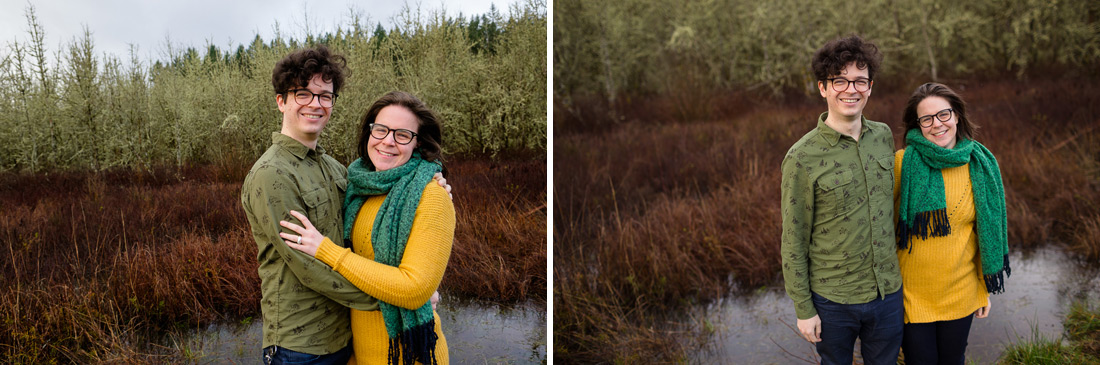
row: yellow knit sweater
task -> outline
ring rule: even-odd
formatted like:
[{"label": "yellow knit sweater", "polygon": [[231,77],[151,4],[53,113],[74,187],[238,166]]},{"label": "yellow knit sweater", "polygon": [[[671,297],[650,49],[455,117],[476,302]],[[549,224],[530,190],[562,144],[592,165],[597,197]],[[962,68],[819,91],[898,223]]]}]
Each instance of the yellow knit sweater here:
[{"label": "yellow knit sweater", "polygon": [[[416,309],[423,305],[438,288],[444,273],[452,247],[456,219],[453,205],[446,191],[432,180],[425,188],[412,225],[411,232],[400,265],[395,267],[373,261],[374,253],[370,238],[376,215],[386,196],[369,197],[364,203],[355,221],[351,236],[354,251],[334,245],[327,237],[319,248],[316,258],[329,265],[364,292],[382,301],[407,309]],[[352,339],[356,362],[360,364],[386,364],[389,339],[381,311],[362,311],[351,309]],[[438,336],[435,356],[441,365],[449,362],[446,340],[441,330],[439,314],[435,312],[435,331]]]},{"label": "yellow knit sweater", "polygon": [[[963,318],[987,304],[989,298],[981,273],[981,262],[975,227],[976,215],[968,164],[941,170],[945,186],[946,210],[952,233],[945,237],[911,238],[911,254],[909,249],[897,250],[902,278],[905,315],[905,323],[925,323]],[[904,149],[895,153],[895,223],[897,212]]]}]

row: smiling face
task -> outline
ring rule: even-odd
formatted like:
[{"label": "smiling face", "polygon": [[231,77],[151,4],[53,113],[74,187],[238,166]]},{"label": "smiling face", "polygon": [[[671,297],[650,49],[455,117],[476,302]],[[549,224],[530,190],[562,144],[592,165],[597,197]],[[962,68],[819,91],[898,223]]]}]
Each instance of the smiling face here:
[{"label": "smiling face", "polygon": [[[283,114],[282,128],[281,133],[291,137],[311,148],[315,148],[321,132],[330,119],[332,107],[324,107],[320,105],[319,98],[315,97],[306,105],[300,105],[295,101],[292,93],[285,93],[276,96],[277,107]],[[315,94],[333,93],[333,84],[322,80],[321,74],[312,76],[308,85],[300,88],[308,90]]]},{"label": "smiling face", "polygon": [[367,155],[377,171],[388,170],[402,165],[408,162],[419,143],[419,137],[414,137],[411,143],[403,144],[396,143],[394,129],[406,129],[419,134],[419,120],[410,110],[403,106],[397,105],[389,105],[380,110],[374,123],[386,126],[391,130],[384,138],[378,139],[371,136],[367,144]]},{"label": "smiling face", "polygon": [[[873,88],[869,88],[863,92],[858,92],[854,83],[850,82],[846,89],[838,92],[834,88],[830,81],[818,81],[819,91],[822,97],[826,99],[828,106],[830,118],[839,118],[851,121],[858,119],[862,116],[862,111],[866,105],[868,97],[870,96]],[[833,75],[829,78],[842,78],[851,81],[855,81],[861,79],[870,80],[868,68],[861,69],[857,67],[855,62],[851,62],[842,70],[839,75]]]},{"label": "smiling face", "polygon": [[929,96],[921,101],[916,108],[918,118],[931,116],[931,125],[927,127],[921,126],[922,135],[928,140],[941,147],[948,149],[953,149],[957,141],[957,131],[956,127],[958,122],[956,114],[952,112],[950,118],[945,122],[938,119],[934,115],[945,109],[953,108],[947,100],[942,97],[936,96]]}]

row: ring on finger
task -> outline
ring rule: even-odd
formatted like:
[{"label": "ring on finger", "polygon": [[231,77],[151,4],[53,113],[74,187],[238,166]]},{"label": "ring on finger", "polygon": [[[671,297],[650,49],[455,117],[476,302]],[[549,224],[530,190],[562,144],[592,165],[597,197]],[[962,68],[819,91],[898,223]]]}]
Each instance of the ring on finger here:
[{"label": "ring on finger", "polygon": [[299,236],[297,240],[296,244],[300,244],[299,245],[301,244],[302,236]]}]

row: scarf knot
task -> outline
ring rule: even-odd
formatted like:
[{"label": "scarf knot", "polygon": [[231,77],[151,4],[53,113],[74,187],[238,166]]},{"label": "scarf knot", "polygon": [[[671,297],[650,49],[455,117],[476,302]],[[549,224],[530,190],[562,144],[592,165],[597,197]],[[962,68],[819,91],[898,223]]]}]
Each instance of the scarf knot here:
[{"label": "scarf knot", "polygon": [[981,257],[982,273],[988,291],[995,294],[1003,292],[1005,275],[1010,275],[1007,240],[1007,218],[1003,183],[996,159],[985,146],[971,139],[959,138],[953,149],[947,149],[934,144],[923,136],[920,129],[910,129],[906,135],[907,145],[901,166],[897,232],[899,249],[913,250],[913,237],[927,238],[948,236],[952,231],[946,210],[945,186],[941,169],[968,164],[977,218],[976,226]]},{"label": "scarf knot", "polygon": [[[389,170],[375,171],[367,167],[359,157],[348,168],[348,185],[344,203],[344,237],[350,239],[353,226],[363,204],[369,196],[386,195],[373,223],[371,237],[376,262],[396,267],[400,264],[422,194],[426,185],[432,181],[433,175],[441,170],[440,164],[423,160],[419,152],[415,151],[407,163]],[[435,351],[437,336],[434,330],[434,316],[430,301],[415,310],[409,310],[379,300],[379,306],[382,313],[389,338],[389,364],[411,364],[418,362],[425,364],[436,364]]]}]

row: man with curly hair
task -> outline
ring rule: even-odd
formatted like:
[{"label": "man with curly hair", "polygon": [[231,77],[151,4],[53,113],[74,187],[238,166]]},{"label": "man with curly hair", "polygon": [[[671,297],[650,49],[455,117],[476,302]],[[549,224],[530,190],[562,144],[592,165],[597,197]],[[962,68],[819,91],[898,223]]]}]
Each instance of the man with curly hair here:
[{"label": "man with curly hair", "polygon": [[782,222],[781,249],[785,289],[795,305],[798,329],[805,340],[815,343],[823,364],[852,364],[855,339],[860,338],[862,359],[868,364],[895,364],[902,340],[903,318],[901,280],[895,243],[893,201],[894,140],[888,125],[868,120],[862,113],[872,92],[873,78],[883,58],[875,45],[855,35],[830,41],[814,54],[812,65],[820,95],[826,100],[828,111],[820,115],[816,126],[790,148],[782,163]]},{"label": "man with curly hair", "polygon": [[283,230],[277,222],[291,219],[290,210],[302,212],[325,234],[342,244],[342,201],[347,182],[345,167],[318,145],[321,132],[330,119],[337,96],[345,80],[346,60],[322,46],[294,51],[276,63],[272,78],[276,105],[282,114],[281,131],[272,133],[272,146],[255,162],[242,186],[242,202],[258,247],[259,275],[261,279],[263,331],[263,363],[272,364],[305,362],[315,364],[345,364],[351,355],[349,307],[368,302],[370,298],[325,264],[287,246],[278,235]]}]

